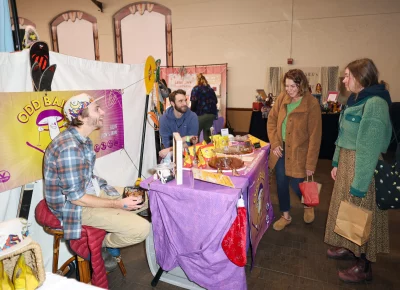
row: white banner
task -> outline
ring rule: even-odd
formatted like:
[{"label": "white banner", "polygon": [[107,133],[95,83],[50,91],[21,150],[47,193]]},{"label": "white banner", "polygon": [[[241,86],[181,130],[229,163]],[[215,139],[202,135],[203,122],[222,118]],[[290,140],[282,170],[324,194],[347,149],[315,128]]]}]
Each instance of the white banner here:
[{"label": "white banner", "polygon": [[197,83],[196,74],[184,74],[186,75],[182,76],[179,74],[169,74],[168,77],[168,84],[169,88],[173,91],[180,89],[181,89],[186,91],[186,95],[189,96],[191,95],[191,91],[196,84]]}]

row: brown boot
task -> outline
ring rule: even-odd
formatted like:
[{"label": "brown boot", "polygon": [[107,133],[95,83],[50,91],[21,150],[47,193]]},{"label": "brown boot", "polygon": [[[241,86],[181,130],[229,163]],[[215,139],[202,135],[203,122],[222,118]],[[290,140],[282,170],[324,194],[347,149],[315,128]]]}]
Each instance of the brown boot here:
[{"label": "brown boot", "polygon": [[327,255],[328,257],[333,259],[348,260],[355,259],[355,257],[353,253],[349,250],[345,248],[338,247],[334,247],[327,250]]},{"label": "brown boot", "polygon": [[304,210],[304,222],[308,224],[312,223],[313,222],[315,218],[314,211],[314,207],[305,207]]},{"label": "brown boot", "polygon": [[281,216],[281,218],[273,224],[273,229],[277,231],[279,231],[283,230],[286,226],[290,224],[292,220],[291,216],[290,219],[287,219],[283,216]]},{"label": "brown boot", "polygon": [[366,260],[359,258],[354,266],[348,269],[341,271],[338,272],[339,279],[345,282],[352,283],[358,283],[372,280],[372,270],[370,262]]}]

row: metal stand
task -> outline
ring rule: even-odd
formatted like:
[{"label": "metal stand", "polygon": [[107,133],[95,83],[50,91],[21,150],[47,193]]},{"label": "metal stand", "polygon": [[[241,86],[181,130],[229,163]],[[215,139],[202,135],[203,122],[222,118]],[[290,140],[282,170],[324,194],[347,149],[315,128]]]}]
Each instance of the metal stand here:
[{"label": "metal stand", "polygon": [[145,140],[146,132],[147,116],[149,99],[149,95],[147,93],[146,98],[143,122],[142,137],[141,147],[140,158],[138,173],[138,179],[141,179],[142,167],[143,163],[143,159]]},{"label": "metal stand", "polygon": [[16,0],[10,0],[10,4],[12,13],[14,28],[15,37],[14,42],[15,40],[14,46],[16,51],[18,51],[22,50],[22,47],[20,38],[19,23],[19,19],[17,11],[16,2]]},{"label": "metal stand", "polygon": [[160,279],[162,274],[163,274],[164,270],[160,267],[152,281],[151,284],[152,287],[156,287]]}]

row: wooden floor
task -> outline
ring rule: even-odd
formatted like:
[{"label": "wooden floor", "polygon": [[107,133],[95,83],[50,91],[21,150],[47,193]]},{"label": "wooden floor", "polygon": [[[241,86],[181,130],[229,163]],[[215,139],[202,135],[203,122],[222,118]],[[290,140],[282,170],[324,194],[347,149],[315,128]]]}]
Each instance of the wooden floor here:
[{"label": "wooden floor", "polygon": [[[254,267],[252,271],[246,266],[247,285],[249,290],[264,289],[308,289],[375,289],[379,290],[400,289],[400,211],[390,211],[390,243],[391,253],[387,255],[380,255],[372,267],[373,271],[373,282],[366,284],[347,284],[340,281],[337,277],[338,269],[349,267],[352,262],[331,260],[326,257],[326,251],[328,247],[323,241],[326,220],[333,184],[330,174],[331,162],[327,160],[320,160],[315,177],[315,181],[322,182],[321,203],[316,212],[316,220],[312,225],[306,225],[303,221],[303,210],[300,203],[292,192],[292,211],[293,223],[281,232],[276,232],[271,228],[266,232],[259,245]],[[124,279],[119,271],[115,271],[108,276],[110,289],[128,290],[139,289],[183,289],[160,281],[156,288],[151,287],[150,283],[153,277],[147,263],[144,245],[143,243],[124,249],[122,253],[128,274]],[[271,197],[274,205],[275,215],[279,217],[275,178],[271,177]]]}]

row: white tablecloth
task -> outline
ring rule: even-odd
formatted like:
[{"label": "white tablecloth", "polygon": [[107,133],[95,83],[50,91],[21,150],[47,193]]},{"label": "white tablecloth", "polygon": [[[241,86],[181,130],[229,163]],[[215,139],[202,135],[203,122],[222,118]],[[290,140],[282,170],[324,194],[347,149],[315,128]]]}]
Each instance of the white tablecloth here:
[{"label": "white tablecloth", "polygon": [[81,283],[74,279],[69,279],[65,277],[51,273],[52,272],[46,272],[46,279],[43,285],[37,289],[44,290],[72,290],[70,289],[79,290],[87,290],[102,289],[88,284]]}]

